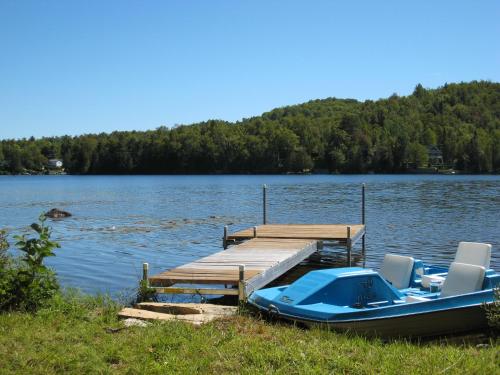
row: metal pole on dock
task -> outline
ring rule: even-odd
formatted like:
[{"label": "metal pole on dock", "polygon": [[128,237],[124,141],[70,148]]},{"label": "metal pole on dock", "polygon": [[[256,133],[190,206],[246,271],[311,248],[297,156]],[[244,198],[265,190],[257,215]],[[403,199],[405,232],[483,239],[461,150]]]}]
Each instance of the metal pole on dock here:
[{"label": "metal pole on dock", "polygon": [[253,237],[256,238],[257,236],[257,228],[255,225],[253,228]]},{"label": "metal pole on dock", "polygon": [[364,226],[365,222],[365,193],[366,185],[364,182],[362,185],[362,223]]},{"label": "metal pole on dock", "polygon": [[224,226],[223,243],[223,249],[226,250],[227,248],[227,244],[228,240],[227,242],[228,232],[228,226],[226,226],[228,225]]},{"label": "metal pole on dock", "polygon": [[239,301],[244,301],[245,297],[245,265],[239,265],[239,272],[238,291],[238,297]]},{"label": "metal pole on dock", "polygon": [[267,224],[267,186],[265,183],[263,186],[263,223],[264,225]]},{"label": "metal pole on dock", "polygon": [[365,207],[366,209],[365,201],[366,185],[364,182],[362,185],[362,224],[365,225],[364,232],[365,230],[365,232],[362,237],[362,249],[363,265],[365,261],[365,253],[366,247],[365,243],[366,231],[366,224]]},{"label": "metal pole on dock", "polygon": [[351,237],[351,227],[349,226],[347,226],[347,237],[346,241],[347,247],[347,264],[350,268],[351,266],[351,250],[352,246]]},{"label": "metal pole on dock", "polygon": [[149,265],[148,263],[143,263],[143,274],[142,279],[145,284],[146,287],[149,287],[148,275]]}]

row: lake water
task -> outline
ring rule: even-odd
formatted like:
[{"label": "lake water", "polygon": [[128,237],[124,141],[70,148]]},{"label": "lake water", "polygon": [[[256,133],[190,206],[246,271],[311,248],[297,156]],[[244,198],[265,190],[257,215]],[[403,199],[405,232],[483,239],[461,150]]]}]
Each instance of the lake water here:
[{"label": "lake water", "polygon": [[[220,250],[224,225],[230,225],[230,231],[260,224],[262,220],[262,184],[268,184],[268,221],[272,223],[359,223],[361,219],[361,184],[366,182],[367,251],[366,266],[378,268],[385,252],[409,254],[431,263],[447,265],[452,261],[459,241],[489,242],[493,245],[492,267],[500,271],[500,176],[378,175],[313,175],[309,176],[0,176],[0,228],[6,228],[12,233],[27,232],[29,225],[43,212],[55,207],[69,211],[74,215],[70,218],[48,221],[53,229],[53,237],[63,245],[48,262],[56,271],[63,286],[78,287],[86,292],[132,293],[141,276],[143,262],[149,262],[153,274]],[[337,264],[345,260],[345,252],[327,250],[322,253],[322,262]],[[355,257],[359,265],[363,260]]]}]

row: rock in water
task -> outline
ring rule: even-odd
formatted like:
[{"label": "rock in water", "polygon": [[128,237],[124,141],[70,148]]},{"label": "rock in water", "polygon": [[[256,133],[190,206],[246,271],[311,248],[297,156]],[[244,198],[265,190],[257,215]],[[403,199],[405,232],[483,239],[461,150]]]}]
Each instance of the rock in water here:
[{"label": "rock in water", "polygon": [[72,216],[72,214],[66,211],[60,210],[56,208],[54,208],[52,209],[46,213],[45,214],[46,217],[53,218],[64,218]]}]

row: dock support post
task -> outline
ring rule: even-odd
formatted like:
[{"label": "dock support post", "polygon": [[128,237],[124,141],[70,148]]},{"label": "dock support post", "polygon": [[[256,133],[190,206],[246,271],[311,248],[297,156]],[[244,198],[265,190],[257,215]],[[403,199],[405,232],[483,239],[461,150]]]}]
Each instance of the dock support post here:
[{"label": "dock support post", "polygon": [[351,252],[352,248],[351,235],[351,227],[349,226],[347,226],[347,237],[346,241],[347,247],[347,266],[351,267]]},{"label": "dock support post", "polygon": [[265,183],[263,186],[263,224],[266,225],[267,223],[267,186]]},{"label": "dock support post", "polygon": [[149,268],[149,264],[147,263],[143,263],[143,274],[142,278],[143,282],[147,288],[148,286],[149,288],[148,272]]},{"label": "dock support post", "polygon": [[364,182],[362,185],[362,224],[365,224],[365,194],[366,186]]},{"label": "dock support post", "polygon": [[253,237],[256,238],[257,236],[257,228],[255,225],[253,228]]},{"label": "dock support post", "polygon": [[239,272],[238,291],[238,299],[241,303],[242,302],[245,300],[245,265],[239,265]]},{"label": "dock support post", "polygon": [[365,253],[366,247],[365,243],[366,229],[365,218],[366,220],[365,213],[365,195],[366,185],[364,182],[362,185],[362,224],[365,225],[364,232],[365,230],[365,232],[362,237],[362,249],[363,263],[365,260]]},{"label": "dock support post", "polygon": [[227,242],[228,232],[228,226],[226,226],[228,225],[224,226],[223,243],[223,249],[226,250],[227,248],[227,244],[228,240]]},{"label": "dock support post", "polygon": [[366,261],[365,253],[366,255],[365,240],[366,232],[365,232],[362,237],[362,253],[363,263],[363,267],[365,267],[365,259]]}]

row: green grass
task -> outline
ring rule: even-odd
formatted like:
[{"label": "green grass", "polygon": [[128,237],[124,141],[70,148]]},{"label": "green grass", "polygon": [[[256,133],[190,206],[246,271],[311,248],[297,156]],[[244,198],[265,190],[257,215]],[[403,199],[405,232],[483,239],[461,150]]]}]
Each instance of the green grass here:
[{"label": "green grass", "polygon": [[237,373],[249,374],[262,373],[299,374],[308,373],[346,373],[355,374],[392,373],[457,373],[480,374],[499,373],[499,346],[492,342],[488,348],[477,348],[473,345],[420,344],[397,341],[386,343],[379,340],[344,335],[317,329],[306,330],[284,324],[270,323],[246,314],[210,323],[198,328],[179,322],[156,323],[144,328],[138,327],[126,328],[111,334],[109,328],[123,327],[116,316],[118,306],[106,298],[75,296],[59,296],[49,306],[35,314],[17,313],[0,313],[0,373],[39,374],[67,373],[98,374],[114,373],[137,374],[206,373],[210,374]]}]

